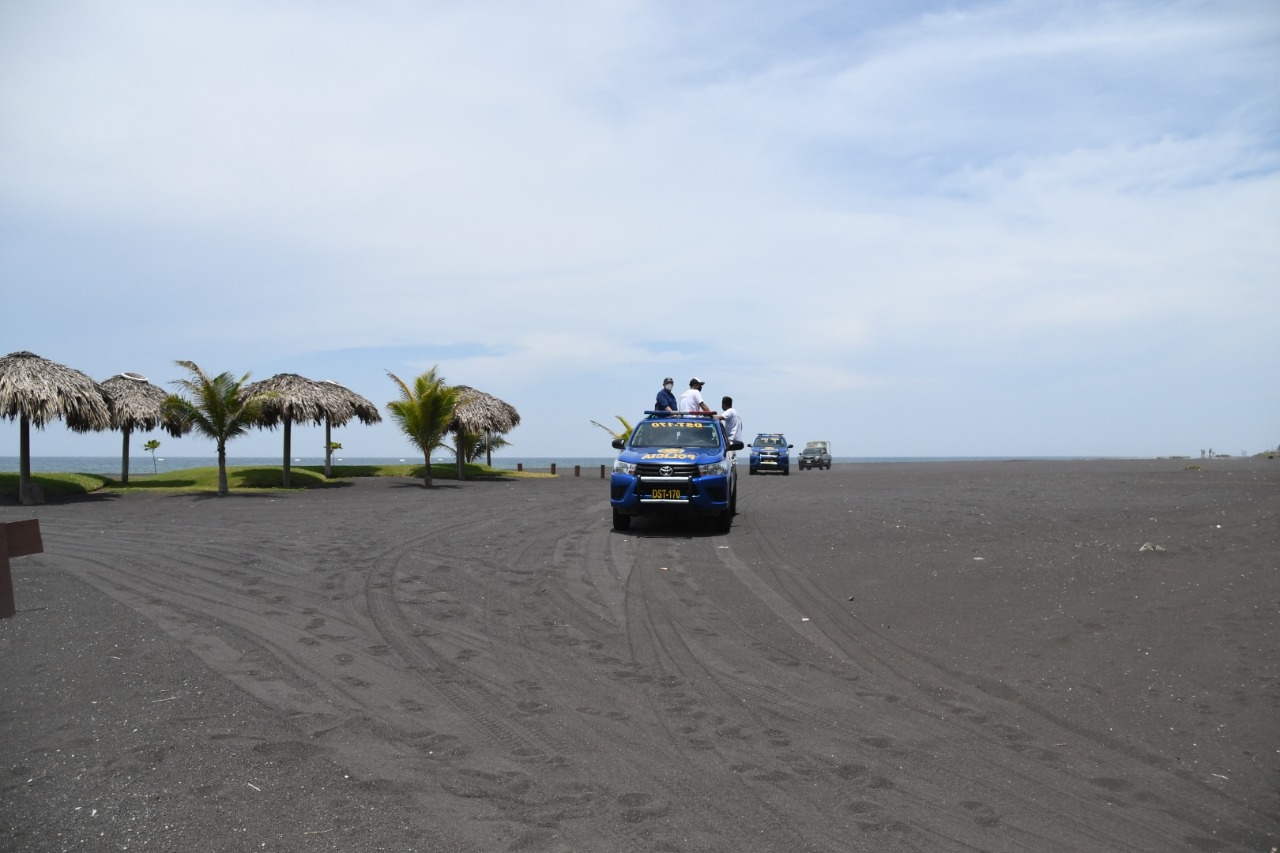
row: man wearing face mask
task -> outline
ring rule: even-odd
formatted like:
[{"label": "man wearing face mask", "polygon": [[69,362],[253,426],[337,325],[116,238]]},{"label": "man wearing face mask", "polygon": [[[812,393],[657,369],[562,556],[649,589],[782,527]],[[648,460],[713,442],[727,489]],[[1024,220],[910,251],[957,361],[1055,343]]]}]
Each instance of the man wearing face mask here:
[{"label": "man wearing face mask", "polygon": [[655,411],[676,411],[678,403],[676,398],[673,393],[673,379],[668,377],[663,380],[663,386],[657,394],[655,406]]}]

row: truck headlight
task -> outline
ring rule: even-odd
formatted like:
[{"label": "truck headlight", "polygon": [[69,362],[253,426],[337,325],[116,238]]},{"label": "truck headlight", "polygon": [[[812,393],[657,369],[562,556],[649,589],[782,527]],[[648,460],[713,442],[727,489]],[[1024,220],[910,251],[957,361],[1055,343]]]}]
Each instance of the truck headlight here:
[{"label": "truck headlight", "polygon": [[714,475],[726,475],[729,471],[729,466],[726,460],[698,466],[699,473],[703,476]]},{"label": "truck headlight", "polygon": [[636,470],[636,464],[625,462],[618,458],[614,463],[612,469],[614,473],[620,473],[630,475],[634,475]]}]

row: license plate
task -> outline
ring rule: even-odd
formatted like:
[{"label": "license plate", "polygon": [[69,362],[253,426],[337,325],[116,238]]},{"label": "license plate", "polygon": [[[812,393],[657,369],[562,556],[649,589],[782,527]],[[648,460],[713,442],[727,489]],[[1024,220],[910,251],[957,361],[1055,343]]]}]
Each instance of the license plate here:
[{"label": "license plate", "polygon": [[664,489],[656,488],[652,490],[651,497],[655,500],[676,500],[684,498],[681,490],[677,488]]}]

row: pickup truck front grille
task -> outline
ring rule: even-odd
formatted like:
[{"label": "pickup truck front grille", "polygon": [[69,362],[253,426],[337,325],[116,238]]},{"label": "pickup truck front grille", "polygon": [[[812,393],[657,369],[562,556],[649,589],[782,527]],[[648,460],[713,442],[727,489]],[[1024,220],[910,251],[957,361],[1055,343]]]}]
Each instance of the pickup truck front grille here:
[{"label": "pickup truck front grille", "polygon": [[642,477],[693,477],[697,475],[697,469],[695,465],[683,464],[655,463],[639,463],[636,468],[636,475]]}]

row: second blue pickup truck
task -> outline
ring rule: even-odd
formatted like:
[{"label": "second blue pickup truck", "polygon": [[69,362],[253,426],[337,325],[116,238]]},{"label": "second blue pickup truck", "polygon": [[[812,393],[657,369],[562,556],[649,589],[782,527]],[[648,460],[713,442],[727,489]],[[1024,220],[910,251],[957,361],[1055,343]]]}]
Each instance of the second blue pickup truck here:
[{"label": "second blue pickup truck", "polygon": [[766,473],[778,473],[789,475],[790,460],[789,450],[792,446],[781,433],[759,433],[751,445],[749,471],[751,475]]}]

